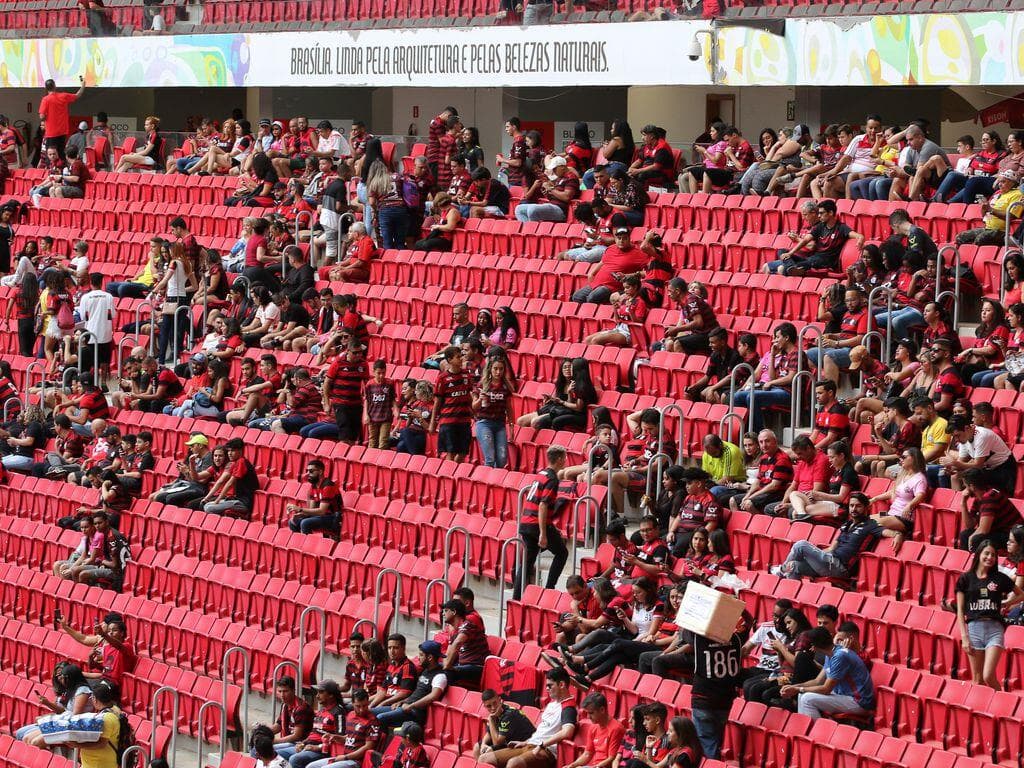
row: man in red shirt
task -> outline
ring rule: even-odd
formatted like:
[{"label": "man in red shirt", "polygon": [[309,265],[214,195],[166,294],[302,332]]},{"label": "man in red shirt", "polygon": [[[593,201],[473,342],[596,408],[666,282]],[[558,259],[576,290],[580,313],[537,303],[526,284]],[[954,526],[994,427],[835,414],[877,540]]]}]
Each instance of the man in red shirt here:
[{"label": "man in red shirt", "polygon": [[271,727],[275,752],[280,752],[294,747],[295,743],[300,743],[309,736],[313,723],[313,712],[310,706],[295,693],[295,680],[289,676],[283,676],[278,680],[275,691],[281,706],[276,723]]},{"label": "man in red shirt", "polygon": [[325,464],[319,459],[312,459],[307,463],[306,475],[309,485],[309,505],[288,504],[285,511],[293,516],[288,525],[292,531],[308,534],[317,531],[337,532],[340,523],[341,505],[341,497],[339,488],[330,478],[326,477]]},{"label": "man in red shirt", "polygon": [[464,603],[457,599],[452,599],[442,606],[444,622],[451,627],[451,641],[442,665],[451,684],[466,681],[478,686],[482,674],[484,661],[489,654],[487,635],[481,617],[475,611],[470,615]]},{"label": "man in red shirt", "polygon": [[832,443],[850,438],[850,428],[849,407],[840,402],[836,395],[837,388],[834,380],[827,379],[815,383],[815,395],[817,406],[814,427],[810,437],[817,449],[824,450]]},{"label": "man in red shirt", "polygon": [[334,413],[339,440],[350,444],[360,442],[362,435],[363,387],[368,377],[364,347],[354,339],[349,342],[348,348],[334,358],[327,370],[322,384],[323,409],[328,413]]},{"label": "man in red shirt", "polygon": [[588,273],[589,283],[578,290],[571,297],[573,302],[605,304],[609,302],[612,293],[622,290],[622,276],[642,270],[648,260],[648,256],[642,249],[638,248],[631,242],[629,228],[620,227],[615,230],[615,244],[607,248],[598,263],[594,264]]},{"label": "man in red shirt", "polygon": [[89,671],[82,671],[86,679],[98,680],[102,679],[121,687],[124,674],[132,671],[135,665],[136,655],[127,637],[126,627],[123,618],[120,614],[108,614],[103,620],[95,625],[94,634],[86,635],[71,627],[63,617],[58,620],[60,628],[81,644],[91,647],[88,662]]},{"label": "man in red shirt", "polygon": [[793,472],[793,477],[780,502],[767,504],[764,509],[765,513],[774,516],[787,516],[792,508],[789,497],[795,492],[806,494],[811,491],[822,491],[826,489],[830,474],[828,458],[824,450],[818,450],[808,435],[799,435],[793,442],[792,447],[797,459]]},{"label": "man in red shirt", "polygon": [[603,693],[595,692],[586,696],[582,703],[582,708],[591,721],[591,726],[587,731],[585,747],[576,760],[568,764],[565,768],[610,768],[619,755],[626,729],[621,723],[609,715],[607,699]]},{"label": "man in red shirt", "polygon": [[326,762],[333,766],[362,766],[364,755],[376,748],[382,736],[382,728],[376,717],[371,711],[369,705],[369,696],[365,690],[359,689],[354,692],[352,699],[352,713],[345,721],[343,735],[325,737],[325,745],[330,746],[335,755]]},{"label": "man in red shirt", "polygon": [[44,147],[55,147],[64,160],[66,140],[71,132],[70,127],[69,106],[84,94],[85,89],[84,78],[79,76],[81,85],[77,92],[73,94],[58,91],[54,79],[47,79],[44,84],[46,92],[39,105],[39,116],[44,125]]},{"label": "man in red shirt", "polygon": [[472,392],[475,386],[475,382],[471,373],[463,368],[464,359],[460,347],[452,346],[445,350],[444,356],[448,366],[447,371],[442,372],[435,387],[435,402],[428,431],[438,431],[438,450],[444,456],[455,462],[461,462],[469,452],[472,435]]}]

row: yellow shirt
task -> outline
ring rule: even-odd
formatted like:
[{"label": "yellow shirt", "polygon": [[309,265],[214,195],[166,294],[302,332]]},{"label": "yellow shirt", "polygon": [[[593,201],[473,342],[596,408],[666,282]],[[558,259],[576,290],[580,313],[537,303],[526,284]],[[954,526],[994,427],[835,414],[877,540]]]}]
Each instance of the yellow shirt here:
[{"label": "yellow shirt", "polygon": [[119,715],[116,710],[109,710],[102,713],[103,725],[100,741],[91,746],[81,746],[80,751],[81,768],[119,768],[116,757],[116,746],[119,737],[120,723]]},{"label": "yellow shirt", "polygon": [[1006,217],[1006,213],[1011,204],[1021,200],[1024,195],[1019,188],[1014,188],[1005,194],[999,193],[995,194],[989,201],[990,211],[985,217],[984,221],[984,225],[986,229],[1001,231],[1005,231]]},{"label": "yellow shirt", "polygon": [[[947,420],[941,417],[936,417],[935,421],[922,432],[922,450],[927,455],[929,450],[939,445],[944,446],[948,445],[950,437],[946,432]],[[938,459],[936,455],[933,459]]]},{"label": "yellow shirt", "polygon": [[898,159],[900,151],[898,147],[893,147],[887,146],[880,151],[879,158],[880,164],[875,167],[875,171],[878,173],[883,174],[888,170],[888,166],[881,164],[886,161],[890,162],[894,162]]},{"label": "yellow shirt", "polygon": [[742,481],[745,476],[745,468],[741,449],[731,442],[723,441],[723,455],[717,458],[704,451],[701,462],[701,468],[709,474],[717,484],[724,477],[730,477],[734,482]]}]

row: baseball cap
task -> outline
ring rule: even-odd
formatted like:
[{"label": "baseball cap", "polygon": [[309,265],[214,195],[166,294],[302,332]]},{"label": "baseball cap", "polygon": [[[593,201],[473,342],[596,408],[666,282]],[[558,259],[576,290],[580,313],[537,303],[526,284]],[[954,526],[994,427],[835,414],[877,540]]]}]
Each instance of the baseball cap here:
[{"label": "baseball cap", "polygon": [[270,127],[272,124],[269,118],[263,118],[259,120],[258,125],[261,127]]},{"label": "baseball cap", "polygon": [[998,178],[1004,178],[1016,183],[1019,179],[1018,173],[1012,169],[1008,168],[1000,171],[997,175]]},{"label": "baseball cap", "polygon": [[185,446],[203,445],[205,446],[209,445],[209,440],[205,435],[199,434],[194,434],[186,441]]},{"label": "baseball cap", "polygon": [[559,156],[555,156],[548,159],[546,166],[547,170],[552,171],[556,168],[567,165],[567,161],[563,157]]},{"label": "baseball cap", "polygon": [[341,691],[337,682],[331,679],[325,679],[314,686],[314,690],[328,693],[336,697],[340,697]]},{"label": "baseball cap", "polygon": [[617,235],[623,234],[628,235],[630,230],[626,227],[620,227],[615,230],[614,234]]},{"label": "baseball cap", "polygon": [[418,647],[420,651],[429,656],[440,657],[442,653],[441,645],[437,642],[432,640],[422,642]]},{"label": "baseball cap", "polygon": [[327,120],[323,120],[318,123],[317,128],[320,129],[332,130],[333,126],[331,122]]},{"label": "baseball cap", "polygon": [[849,353],[850,361],[849,370],[858,370],[861,366],[868,352],[867,348],[863,344],[852,347]]},{"label": "baseball cap", "polygon": [[192,356],[190,362],[192,362],[205,365],[207,362],[207,357],[205,353],[200,352]]},{"label": "baseball cap", "polygon": [[88,124],[84,121],[83,121],[78,124],[78,130],[84,131],[88,129]]}]

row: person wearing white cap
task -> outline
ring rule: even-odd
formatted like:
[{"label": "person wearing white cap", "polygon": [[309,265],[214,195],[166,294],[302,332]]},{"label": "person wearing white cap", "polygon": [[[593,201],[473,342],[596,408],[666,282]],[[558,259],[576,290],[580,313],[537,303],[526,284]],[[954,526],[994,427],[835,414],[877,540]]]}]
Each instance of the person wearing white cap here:
[{"label": "person wearing white cap", "polygon": [[541,221],[566,222],[570,202],[580,195],[580,177],[568,168],[565,158],[558,156],[550,156],[545,163],[547,180],[537,179],[524,194],[523,201],[515,209],[516,217],[520,222]]},{"label": "person wearing white cap", "polygon": [[78,152],[79,157],[84,157],[87,139],[86,132],[89,126],[84,120],[77,125],[77,131],[68,138],[66,145],[66,149],[76,145]]},{"label": "person wearing white cap", "polygon": [[1024,194],[1018,186],[1019,178],[1017,172],[1011,169],[1003,169],[996,175],[995,192],[989,200],[982,204],[982,211],[985,215],[983,227],[964,231],[957,235],[956,240],[957,245],[969,244],[980,245],[1003,245],[1006,237],[1006,214],[1011,206],[1024,198]]}]

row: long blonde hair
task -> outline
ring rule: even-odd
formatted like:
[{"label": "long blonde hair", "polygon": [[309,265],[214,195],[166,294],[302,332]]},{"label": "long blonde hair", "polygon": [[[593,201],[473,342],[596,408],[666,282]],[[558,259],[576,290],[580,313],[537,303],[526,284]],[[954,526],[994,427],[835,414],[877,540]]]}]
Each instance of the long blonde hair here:
[{"label": "long blonde hair", "polygon": [[367,195],[379,198],[385,195],[389,192],[392,181],[392,174],[386,165],[380,160],[375,160],[371,165],[369,169],[366,183]]}]

